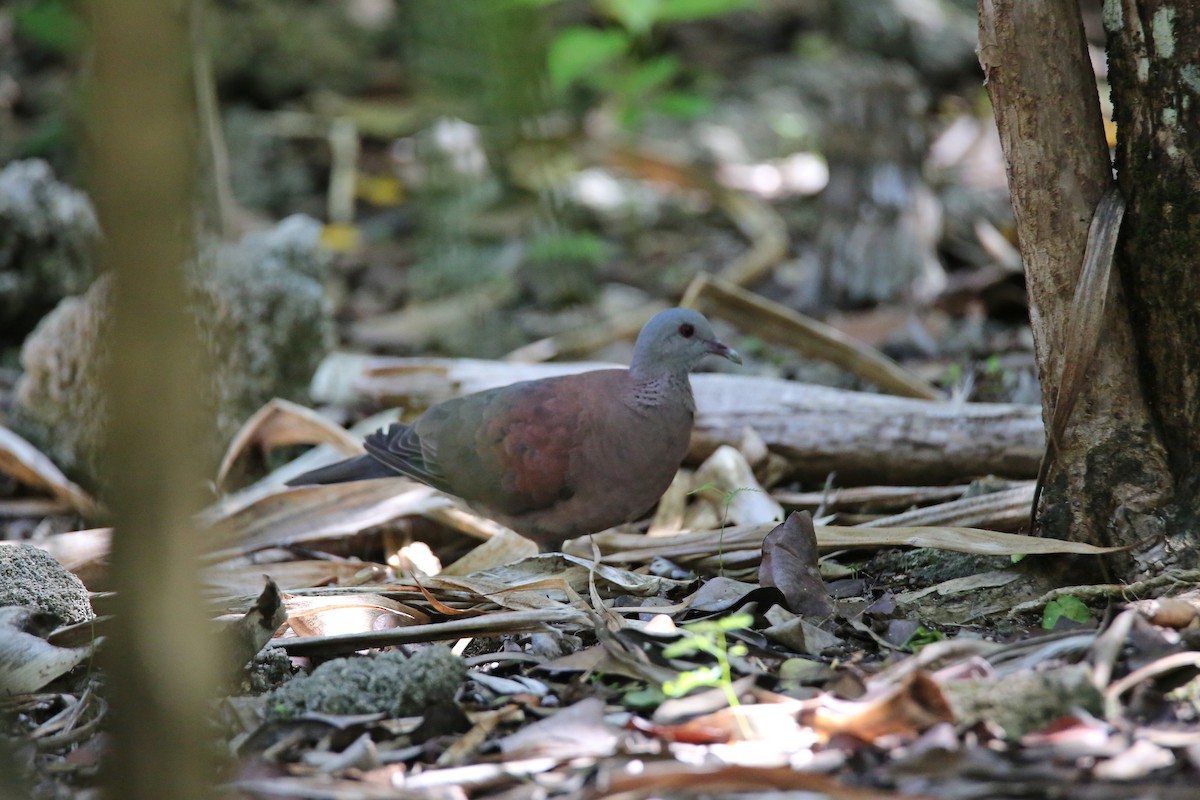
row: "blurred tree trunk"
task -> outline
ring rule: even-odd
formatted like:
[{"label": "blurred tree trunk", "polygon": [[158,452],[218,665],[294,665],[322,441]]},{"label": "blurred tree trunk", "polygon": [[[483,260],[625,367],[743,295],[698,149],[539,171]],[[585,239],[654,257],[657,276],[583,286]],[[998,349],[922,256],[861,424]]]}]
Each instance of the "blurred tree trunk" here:
[{"label": "blurred tree trunk", "polygon": [[[1071,302],[1080,273],[1090,222],[1099,200],[1113,180],[1096,88],[1076,2],[1031,3],[1024,0],[979,0],[980,54],[1001,135],[1028,284],[1045,420],[1050,421],[1060,382]],[[1049,535],[1102,544],[1133,544],[1158,533],[1179,533],[1172,523],[1175,480],[1162,440],[1169,438],[1150,408],[1163,401],[1154,385],[1142,382],[1138,364],[1153,363],[1141,331],[1131,324],[1127,284],[1114,279],[1108,287],[1107,310],[1098,328],[1084,333],[1100,342],[1093,362],[1087,368],[1080,394],[1050,470],[1038,516],[1038,528]],[[1155,173],[1122,175],[1121,189],[1140,206],[1138,183],[1157,180]],[[1177,309],[1195,314],[1199,294],[1171,298]],[[1196,183],[1187,188],[1176,182],[1180,200],[1195,206]],[[1152,254],[1142,252],[1142,267],[1153,272],[1161,268]],[[1128,276],[1129,246],[1118,257],[1120,271]],[[1141,216],[1142,224],[1162,225],[1166,218]],[[1117,62],[1113,71],[1122,73],[1128,65]],[[1138,103],[1153,102],[1153,97],[1138,97]],[[1120,565],[1122,572],[1134,567],[1127,561]],[[1192,415],[1192,436],[1199,421]],[[1157,110],[1145,116],[1158,120]]]},{"label": "blurred tree trunk", "polygon": [[94,39],[88,90],[91,188],[104,233],[101,261],[115,279],[115,304],[107,369],[109,502],[116,518],[112,574],[117,591],[115,631],[104,651],[111,678],[114,750],[106,768],[110,798],[198,798],[210,796],[213,777],[207,717],[216,659],[198,589],[197,551],[200,540],[191,523],[203,475],[196,438],[201,429],[197,330],[185,311],[184,264],[191,252],[196,141],[192,84],[188,75],[187,3],[104,0],[89,5]]}]

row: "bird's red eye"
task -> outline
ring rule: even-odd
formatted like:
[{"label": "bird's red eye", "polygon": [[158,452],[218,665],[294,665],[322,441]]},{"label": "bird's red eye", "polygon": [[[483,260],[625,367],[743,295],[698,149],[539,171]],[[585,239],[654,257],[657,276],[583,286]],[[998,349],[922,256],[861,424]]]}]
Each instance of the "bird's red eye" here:
[{"label": "bird's red eye", "polygon": [[679,331],[680,335],[686,338],[691,338],[695,332],[694,326],[688,323],[680,324]]}]

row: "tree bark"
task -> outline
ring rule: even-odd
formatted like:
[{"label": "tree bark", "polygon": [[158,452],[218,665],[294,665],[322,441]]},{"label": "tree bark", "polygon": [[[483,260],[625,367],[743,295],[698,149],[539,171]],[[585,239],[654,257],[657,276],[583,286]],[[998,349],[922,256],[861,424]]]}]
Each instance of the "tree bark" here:
[{"label": "tree bark", "polygon": [[[1175,485],[1175,503],[1164,511],[1169,531],[1195,531],[1200,511],[1200,367],[1200,85],[1200,6],[1190,0],[1108,0],[1103,7],[1110,62],[1110,79],[1118,132],[1117,161],[1120,188],[1129,201],[1118,264],[1131,312],[1139,376],[1151,402],[1151,417],[1165,444],[1169,474]],[[1195,561],[1196,551],[1186,540],[1167,539],[1178,553]]]},{"label": "tree bark", "polygon": [[[1099,199],[1111,184],[1111,169],[1098,98],[1076,2],[1028,2],[1024,0],[979,0],[980,55],[1001,136],[1029,291],[1037,361],[1041,379],[1044,419],[1051,420],[1064,364],[1061,357],[1070,322],[1069,311],[1083,260],[1089,224]],[[1101,341],[1049,474],[1038,516],[1038,528],[1049,535],[1100,544],[1130,544],[1163,530],[1159,509],[1171,499],[1171,485],[1164,454],[1134,367],[1137,355],[1122,286],[1113,280],[1101,329],[1089,333]]]}]

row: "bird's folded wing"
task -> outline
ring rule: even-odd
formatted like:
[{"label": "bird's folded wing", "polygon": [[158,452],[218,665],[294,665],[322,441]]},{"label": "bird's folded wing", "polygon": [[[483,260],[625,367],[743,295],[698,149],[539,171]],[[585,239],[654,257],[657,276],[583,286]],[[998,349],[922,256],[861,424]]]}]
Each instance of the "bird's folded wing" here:
[{"label": "bird's folded wing", "polygon": [[398,472],[442,491],[453,492],[445,476],[426,460],[422,447],[422,442],[413,427],[395,422],[386,429],[381,429],[367,436],[364,442],[365,451],[375,460]]}]

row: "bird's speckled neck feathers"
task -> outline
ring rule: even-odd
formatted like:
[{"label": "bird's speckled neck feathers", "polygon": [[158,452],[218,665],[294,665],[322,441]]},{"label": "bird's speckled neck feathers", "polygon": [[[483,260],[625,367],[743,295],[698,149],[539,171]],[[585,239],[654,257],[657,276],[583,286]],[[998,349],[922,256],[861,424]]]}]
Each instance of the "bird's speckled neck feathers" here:
[{"label": "bird's speckled neck feathers", "polygon": [[641,380],[634,380],[632,388],[634,402],[638,406],[646,408],[659,407],[666,403],[685,406],[690,412],[695,410],[694,399],[690,382],[686,372],[665,372],[653,377]]}]

